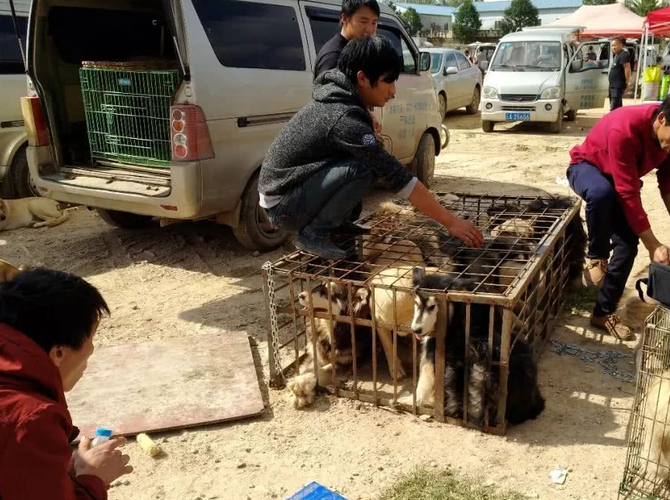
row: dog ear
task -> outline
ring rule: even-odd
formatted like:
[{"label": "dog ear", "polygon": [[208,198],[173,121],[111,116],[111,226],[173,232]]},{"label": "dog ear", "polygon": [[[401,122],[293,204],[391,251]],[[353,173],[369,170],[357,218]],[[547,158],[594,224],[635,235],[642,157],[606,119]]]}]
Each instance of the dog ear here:
[{"label": "dog ear", "polygon": [[466,291],[473,291],[477,286],[477,281],[472,278],[455,278],[452,282],[448,288],[453,290]]},{"label": "dog ear", "polygon": [[420,284],[423,280],[425,276],[425,270],[421,267],[415,267],[413,270],[412,278],[414,287],[418,288]]},{"label": "dog ear", "polygon": [[357,299],[362,302],[367,303],[370,297],[370,293],[368,289],[363,287],[357,290],[355,294],[356,299]]}]

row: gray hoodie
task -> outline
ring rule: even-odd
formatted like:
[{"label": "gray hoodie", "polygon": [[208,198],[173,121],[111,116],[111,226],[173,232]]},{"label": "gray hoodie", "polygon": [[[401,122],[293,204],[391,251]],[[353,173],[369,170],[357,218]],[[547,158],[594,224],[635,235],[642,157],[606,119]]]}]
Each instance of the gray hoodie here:
[{"label": "gray hoodie", "polygon": [[[372,119],[360,97],[356,87],[338,70],[324,72],[316,79],[312,102],[297,113],[288,123],[269,149],[262,166],[259,181],[259,191],[262,195],[261,204],[267,208],[277,203],[276,198],[288,193],[295,187],[319,171],[337,163],[347,160],[357,160],[371,169],[377,178],[393,191],[404,191],[405,196],[409,195],[406,188],[413,187],[416,182],[413,175],[391,155],[385,150],[374,134]],[[275,202],[263,204],[263,199]]]}]

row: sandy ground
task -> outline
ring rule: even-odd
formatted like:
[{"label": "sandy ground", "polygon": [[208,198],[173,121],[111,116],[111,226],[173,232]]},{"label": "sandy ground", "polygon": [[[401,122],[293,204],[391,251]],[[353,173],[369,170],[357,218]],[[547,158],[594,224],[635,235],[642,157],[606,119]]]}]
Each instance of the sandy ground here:
[{"label": "sandy ground", "polygon": [[[635,386],[604,374],[600,367],[546,349],[540,362],[540,378],[548,406],[539,419],[509,430],[506,437],[497,437],[325,396],[309,411],[297,411],[288,405],[283,392],[266,389],[267,361],[266,327],[259,269],[264,261],[278,258],[281,252],[253,257],[239,247],[228,229],[207,223],[177,225],[160,230],[134,232],[110,228],[91,211],[79,207],[68,223],[55,229],[23,230],[0,234],[0,257],[15,262],[64,269],[84,276],[103,291],[114,313],[99,328],[98,346],[198,335],[217,330],[239,330],[249,332],[267,408],[262,418],[159,436],[168,455],[158,461],[143,455],[134,441],[127,448],[136,471],[110,490],[111,500],[173,500],[218,499],[234,500],[284,498],[312,479],[335,489],[351,499],[372,499],[397,477],[417,467],[450,467],[500,488],[512,488],[535,498],[615,498],[626,455],[625,428]],[[480,130],[479,117],[457,112],[446,119],[453,135],[450,146],[438,159],[437,190],[504,194],[538,192],[568,193],[555,179],[564,176],[570,148],[581,140],[604,110],[579,115],[579,122],[567,124],[562,135],[553,135],[534,125],[515,125],[486,135]],[[564,315],[553,337],[592,350],[615,348],[630,354],[635,344],[620,345],[589,330],[585,317]],[[643,198],[658,235],[668,235],[669,221],[652,177],[645,183]],[[649,308],[630,298],[624,301],[623,314],[640,331]],[[571,469],[565,486],[555,486],[549,478],[550,470],[559,466]],[[642,248],[631,280],[645,271],[649,259]],[[632,373],[632,361],[626,357],[618,362],[620,371]]]}]

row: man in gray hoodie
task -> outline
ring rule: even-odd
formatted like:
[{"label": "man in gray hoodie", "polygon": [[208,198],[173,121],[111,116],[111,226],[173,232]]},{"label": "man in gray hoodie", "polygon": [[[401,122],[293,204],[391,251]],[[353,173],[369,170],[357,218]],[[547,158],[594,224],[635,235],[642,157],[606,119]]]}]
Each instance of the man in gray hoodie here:
[{"label": "man in gray hoodie", "polygon": [[349,42],[342,52],[337,69],[323,73],[316,79],[313,101],[295,115],[270,147],[262,166],[259,181],[260,205],[265,208],[272,223],[285,230],[299,232],[296,242],[297,248],[328,259],[343,259],[348,253],[332,242],[330,235],[334,232],[356,233],[366,231],[363,227],[349,222],[350,213],[379,180],[399,196],[406,199],[420,211],[446,227],[452,235],[469,245],[479,247],[483,241],[481,233],[474,225],[460,219],[440,205],[424,185],[383,148],[374,133],[372,119],[368,111],[369,107],[382,107],[395,96],[395,83],[402,68],[402,59],[388,39],[375,35]]}]

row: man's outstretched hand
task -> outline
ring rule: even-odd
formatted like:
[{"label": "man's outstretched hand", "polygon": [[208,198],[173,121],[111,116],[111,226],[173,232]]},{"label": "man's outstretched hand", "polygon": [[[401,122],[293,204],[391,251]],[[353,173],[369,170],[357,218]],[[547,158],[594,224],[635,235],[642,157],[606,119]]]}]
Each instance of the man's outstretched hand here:
[{"label": "man's outstretched hand", "polygon": [[450,234],[460,239],[468,245],[472,247],[479,248],[482,246],[484,240],[482,234],[478,228],[469,222],[456,218],[453,222],[446,227],[450,233]]},{"label": "man's outstretched hand", "polygon": [[667,265],[670,265],[670,251],[667,245],[660,245],[655,249],[653,253],[650,257],[655,262]]}]

